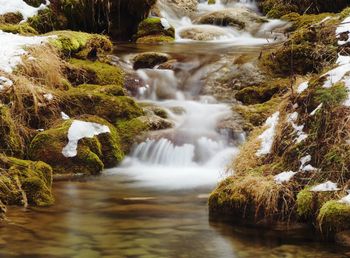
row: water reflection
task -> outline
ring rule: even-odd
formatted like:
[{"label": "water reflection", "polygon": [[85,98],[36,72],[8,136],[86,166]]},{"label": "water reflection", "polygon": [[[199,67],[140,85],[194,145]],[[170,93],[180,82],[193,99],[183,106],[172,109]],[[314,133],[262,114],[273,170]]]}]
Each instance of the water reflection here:
[{"label": "water reflection", "polygon": [[207,201],[205,197],[210,189],[198,189],[183,191],[171,191],[150,189],[139,185],[126,176],[114,175],[108,175],[82,181],[56,183],[55,187],[56,205],[49,208],[32,208],[24,212],[21,208],[11,207],[8,214],[10,222],[0,227],[0,257],[209,257],[342,257],[342,253],[332,253],[332,249],[315,244],[301,245],[296,246],[258,232],[208,221]]}]

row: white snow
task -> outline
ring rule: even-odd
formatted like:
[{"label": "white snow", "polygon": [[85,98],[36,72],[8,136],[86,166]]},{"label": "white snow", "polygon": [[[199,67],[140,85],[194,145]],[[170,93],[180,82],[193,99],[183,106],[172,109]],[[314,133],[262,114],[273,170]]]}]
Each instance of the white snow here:
[{"label": "white snow", "polygon": [[12,87],[13,85],[13,81],[5,77],[1,76],[0,77],[0,92],[6,89],[7,88]]},{"label": "white snow", "polygon": [[339,40],[338,43],[338,45],[343,45],[349,42],[350,42],[350,16],[349,16],[337,27],[336,32],[337,37],[339,38],[340,34],[344,33],[348,33],[348,40],[344,41]]},{"label": "white snow", "polygon": [[309,82],[305,82],[301,83],[298,87],[297,92],[298,93],[300,94],[307,89],[309,85]]},{"label": "white snow", "polygon": [[160,19],[162,25],[165,30],[167,30],[171,28],[171,26],[168,21],[167,19],[163,18]]},{"label": "white snow", "polygon": [[77,150],[78,142],[80,139],[87,138],[91,138],[97,135],[105,133],[110,133],[110,130],[108,126],[103,125],[96,123],[74,120],[68,131],[68,139],[69,141],[67,145],[63,148],[62,153],[65,157],[75,157],[77,154]]},{"label": "white snow", "polygon": [[318,169],[309,164],[307,165],[301,169],[304,171],[317,171]]},{"label": "white snow", "polygon": [[48,101],[52,101],[54,98],[53,94],[49,93],[45,94],[44,93],[44,98]]},{"label": "white snow", "polygon": [[287,172],[283,172],[275,176],[274,175],[274,179],[277,184],[281,184],[285,182],[287,182],[298,172],[289,171]]},{"label": "white snow", "polygon": [[62,112],[61,113],[61,118],[64,120],[69,120],[70,118],[66,113]]},{"label": "white snow", "polygon": [[300,160],[301,165],[300,168],[301,169],[308,163],[310,162],[312,158],[311,155],[307,155],[307,156],[302,157]]},{"label": "white snow", "polygon": [[[325,74],[323,76],[327,77],[327,78],[323,86],[323,87],[328,88],[332,87],[335,84],[339,82],[344,82],[347,89],[348,89],[349,93],[348,97],[343,104],[348,107],[350,107],[350,75],[349,77],[350,69],[350,56],[343,56],[340,54],[338,54],[338,58],[336,62],[338,66]],[[338,45],[343,45],[350,42],[350,16],[349,16],[337,27],[336,31],[336,35],[338,39],[339,39],[340,35],[344,33],[347,33],[348,38],[347,40],[338,40]]]},{"label": "white snow", "polygon": [[21,63],[21,56],[27,54],[27,53],[23,48],[27,46],[39,45],[45,43],[51,37],[39,36],[32,36],[30,37],[9,33],[4,32],[0,30],[0,70],[5,71],[3,72],[11,73],[16,66]]},{"label": "white snow", "polygon": [[41,4],[40,6],[36,8],[32,6],[29,5],[22,0],[0,0],[0,15],[2,15],[8,13],[16,13],[18,12],[22,14],[24,21],[38,13],[38,11],[45,9],[51,3],[47,0],[45,4]]},{"label": "white snow", "polygon": [[348,195],[340,199],[339,202],[342,203],[350,205],[350,192],[348,189],[347,193],[348,191]]},{"label": "white snow", "polygon": [[270,153],[272,146],[275,134],[275,130],[279,120],[279,112],[276,112],[266,120],[265,125],[268,128],[258,137],[261,141],[261,145],[260,149],[256,152],[256,155],[259,156],[265,155]]},{"label": "white snow", "polygon": [[305,125],[298,125],[295,123],[298,118],[299,114],[297,112],[293,112],[287,116],[287,120],[292,126],[295,132],[297,137],[295,138],[295,142],[298,143],[299,143],[306,139],[308,136],[307,134],[303,132],[304,126]]},{"label": "white snow", "polygon": [[317,112],[318,111],[322,108],[323,104],[322,102],[321,104],[320,104],[316,107],[317,108],[313,110],[310,114],[310,116],[314,116]]},{"label": "white snow", "polygon": [[311,188],[311,191],[318,192],[335,191],[337,191],[341,189],[337,187],[337,184],[330,181],[327,181],[327,182],[320,184]]}]

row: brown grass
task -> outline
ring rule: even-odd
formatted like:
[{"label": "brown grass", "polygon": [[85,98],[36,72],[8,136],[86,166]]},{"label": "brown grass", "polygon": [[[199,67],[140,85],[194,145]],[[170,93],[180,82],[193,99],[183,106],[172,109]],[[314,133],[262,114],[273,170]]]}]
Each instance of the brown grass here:
[{"label": "brown grass", "polygon": [[58,53],[56,49],[49,45],[40,45],[28,49],[29,55],[21,59],[23,63],[15,73],[25,76],[24,77],[30,78],[37,83],[44,85],[48,88],[55,89],[65,89],[65,78],[63,73],[63,69],[66,65],[65,61],[60,58]]}]

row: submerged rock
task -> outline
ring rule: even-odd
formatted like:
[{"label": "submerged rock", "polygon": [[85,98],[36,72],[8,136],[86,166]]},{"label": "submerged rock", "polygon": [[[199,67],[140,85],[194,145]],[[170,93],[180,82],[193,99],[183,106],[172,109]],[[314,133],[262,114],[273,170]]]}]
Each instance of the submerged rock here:
[{"label": "submerged rock", "polygon": [[133,59],[133,63],[134,61],[133,67],[135,70],[145,68],[153,68],[157,65],[167,62],[169,60],[169,56],[166,54],[154,52],[147,52],[136,55]]}]

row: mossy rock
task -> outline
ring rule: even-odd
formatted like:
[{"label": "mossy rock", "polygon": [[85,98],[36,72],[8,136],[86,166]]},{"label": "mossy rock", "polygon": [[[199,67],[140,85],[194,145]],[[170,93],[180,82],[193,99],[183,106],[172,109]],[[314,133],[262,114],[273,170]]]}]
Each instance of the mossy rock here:
[{"label": "mossy rock", "polygon": [[49,35],[58,36],[50,39],[50,44],[57,48],[61,52],[66,55],[70,56],[72,55],[79,58],[86,59],[90,59],[95,60],[100,55],[105,54],[111,52],[113,45],[108,37],[102,35],[85,33],[83,32],[71,31],[65,30],[67,31],[54,31],[45,35]]},{"label": "mossy rock", "polygon": [[289,80],[288,79],[284,79],[278,80],[276,79],[269,83],[258,86],[254,86],[246,87],[240,90],[236,93],[235,98],[240,101],[244,104],[249,105],[263,103],[269,101],[274,95],[286,92],[288,88],[289,84]]},{"label": "mossy rock", "polygon": [[112,96],[107,94],[103,92],[99,92],[96,90],[87,90],[89,89],[78,87],[62,93],[61,98],[62,101],[60,105],[63,111],[64,109],[68,115],[73,116],[77,116],[87,114],[96,115],[104,119],[113,124],[122,120],[127,120],[138,117],[143,115],[143,111],[136,103],[132,98],[125,96]]},{"label": "mossy rock", "polygon": [[38,35],[38,32],[32,27],[27,23],[13,24],[5,24],[7,23],[1,24],[0,22],[0,30],[10,33],[23,35],[27,36]]},{"label": "mossy rock", "polygon": [[243,105],[236,105],[233,107],[234,111],[238,113],[243,117],[246,122],[246,125],[244,126],[246,130],[250,130],[254,127],[257,126],[261,126],[266,120],[274,111],[276,107],[280,104],[281,100],[282,100],[281,97],[275,97],[266,102],[260,104],[248,105],[249,106]]},{"label": "mossy rock", "polygon": [[105,63],[97,61],[93,61],[76,59],[70,59],[71,67],[67,67],[66,72],[65,72],[70,82],[74,85],[84,84],[88,84],[111,85],[111,84],[118,85],[123,85],[124,81],[125,75],[122,69],[118,66],[112,65]]},{"label": "mossy rock", "polygon": [[23,157],[24,153],[24,141],[19,132],[18,123],[14,120],[9,107],[0,104],[0,153],[3,153],[7,155],[19,157]]},{"label": "mossy rock", "polygon": [[297,208],[297,213],[300,218],[307,221],[314,221],[321,207],[328,201],[334,198],[335,196],[334,192],[316,192],[310,191],[311,187],[306,187],[298,193],[296,202]]},{"label": "mossy rock", "polygon": [[320,210],[317,218],[320,228],[324,234],[334,234],[338,232],[350,229],[350,205],[333,200],[332,200],[325,203]]},{"label": "mossy rock", "polygon": [[316,14],[328,12],[337,13],[341,11],[350,4],[347,0],[336,0],[331,2],[325,1],[303,0],[294,1],[284,0],[259,0],[258,5],[264,14],[271,18],[279,18],[287,14],[292,12],[296,12],[300,14]]},{"label": "mossy rock", "polygon": [[111,167],[116,165],[122,160],[124,155],[121,150],[119,137],[116,130],[113,125],[101,118],[93,116],[82,116],[79,120],[90,122],[92,122],[108,126],[110,133],[104,133],[94,137],[81,139],[78,143],[77,151],[77,155],[73,157],[65,157],[62,153],[63,148],[67,145],[68,141],[67,135],[73,120],[69,120],[57,123],[57,125],[50,129],[40,133],[35,137],[30,145],[29,154],[30,158],[34,160],[40,160],[50,164],[53,168],[55,173],[65,174],[66,173],[80,173],[88,175],[93,175],[98,174],[106,167]]},{"label": "mossy rock", "polygon": [[117,123],[117,129],[120,136],[123,151],[126,153],[129,153],[133,145],[137,140],[137,138],[142,136],[143,133],[149,129],[148,126],[139,119],[135,118],[130,120],[125,121],[121,121]]},{"label": "mossy rock", "polygon": [[169,56],[165,54],[154,52],[147,52],[136,55],[133,59],[133,63],[134,61],[133,67],[136,71],[138,69],[149,68],[153,68],[157,65],[161,64],[168,61],[169,60]]},{"label": "mossy rock", "polygon": [[8,157],[0,154],[0,165],[1,169],[0,182],[0,198],[2,202],[11,205],[23,205],[25,201],[23,194],[24,193],[29,204],[37,206],[45,206],[53,204],[54,200],[51,190],[52,184],[52,168],[43,162],[35,162]]},{"label": "mossy rock", "polygon": [[[151,18],[148,18],[142,21],[139,25],[137,33],[135,36],[136,41],[141,44],[140,40],[143,38],[147,37],[152,36],[156,36],[164,42],[164,39],[175,38],[175,31],[174,27],[166,28],[163,26],[161,18],[155,17]],[[146,39],[143,39],[142,42],[145,43],[144,40]],[[162,38],[161,36],[165,37],[167,38]]]},{"label": "mossy rock", "polygon": [[89,92],[96,93],[100,93],[104,94],[108,96],[127,96],[127,91],[120,85],[116,84],[106,85],[86,84],[82,84],[76,87],[79,89],[84,90],[85,90]]}]

